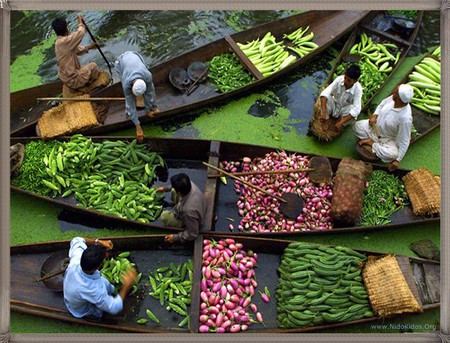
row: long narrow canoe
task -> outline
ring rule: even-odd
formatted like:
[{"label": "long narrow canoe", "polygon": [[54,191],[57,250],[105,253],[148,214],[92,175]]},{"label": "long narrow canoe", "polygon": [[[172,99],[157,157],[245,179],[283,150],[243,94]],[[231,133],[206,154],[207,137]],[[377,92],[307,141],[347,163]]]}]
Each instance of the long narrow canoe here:
[{"label": "long narrow canoe", "polygon": [[[204,231],[225,234],[230,234],[230,223],[234,226],[234,235],[259,235],[268,237],[275,236],[284,237],[313,234],[328,234],[389,229],[405,226],[439,222],[440,216],[428,217],[414,215],[412,205],[407,205],[392,215],[390,224],[365,226],[358,225],[350,226],[335,226],[331,229],[321,229],[314,227],[304,231],[300,229],[291,231],[265,231],[253,233],[247,230],[238,230],[239,222],[243,219],[238,207],[235,183],[230,178],[226,185],[216,177],[211,176],[216,172],[206,168],[203,161],[217,167],[221,162],[242,161],[244,157],[254,160],[261,158],[270,153],[277,153],[279,149],[255,145],[207,140],[195,140],[172,138],[146,138],[144,143],[150,151],[159,153],[165,161],[168,167],[168,177],[180,172],[187,173],[205,194],[208,205],[207,213],[204,224]],[[130,227],[147,229],[165,229],[169,231],[179,231],[179,228],[163,227],[159,218],[148,223],[143,223],[115,215],[85,208],[80,205],[73,194],[63,197],[42,196],[15,186],[11,186],[11,190],[25,195],[29,197],[41,199],[63,207],[74,213],[83,214],[78,218],[83,218],[83,224],[92,227]],[[132,142],[134,137],[91,137],[92,142],[119,141]],[[39,141],[39,138],[11,138],[11,144]],[[334,174],[340,162],[339,158],[328,157]],[[314,155],[298,151],[284,151],[288,154],[294,154],[308,159]],[[393,174],[399,178],[407,174],[410,170],[398,169]],[[152,186],[156,187],[170,184],[166,181],[157,179]],[[386,167],[382,165],[372,164],[373,170],[380,170],[387,171]],[[164,205],[164,209],[168,209],[170,199],[167,193],[166,198],[168,203]],[[72,139],[69,137],[54,139],[61,141]],[[296,178],[304,177],[299,173]],[[93,160],[93,164],[101,164]]]},{"label": "long narrow canoe", "polygon": [[[303,13],[261,25],[223,38],[178,56],[151,68],[156,89],[156,101],[161,111],[157,118],[147,118],[143,110],[139,113],[141,122],[145,123],[157,120],[166,119],[187,111],[212,104],[241,94],[257,87],[268,83],[300,66],[305,64],[354,28],[357,23],[370,12],[366,11],[308,11]],[[263,77],[253,64],[238,47],[236,43],[245,43],[264,36],[269,31],[276,37],[277,41],[283,39],[283,34],[288,34],[300,27],[308,27],[314,34],[314,42],[318,45],[316,49],[287,67],[267,77]],[[174,88],[169,79],[170,72],[175,68],[182,68],[187,69],[190,64],[197,61],[208,62],[214,57],[229,51],[234,52],[240,60],[242,64],[254,78],[254,82],[234,90],[224,93],[217,92],[214,85],[208,80],[200,84],[198,88],[189,95]],[[60,82],[55,82],[11,94],[11,136],[36,136],[36,125],[43,112],[52,106],[47,103],[37,103],[36,98],[53,97],[60,93],[62,88]],[[127,119],[124,113],[124,101],[109,101],[109,108],[105,122],[99,126],[86,130],[84,134],[100,134],[115,130],[132,127],[132,123]],[[117,83],[91,94],[91,97],[101,98],[118,97],[123,97],[122,84]]]},{"label": "long narrow canoe", "polygon": [[[201,236],[192,244],[184,246],[166,246],[162,244],[163,235],[149,235],[122,237],[103,237],[113,241],[114,249],[120,252],[128,251],[139,272],[143,273],[137,292],[128,296],[124,304],[124,311],[119,315],[117,325],[74,318],[65,307],[62,292],[49,289],[41,282],[34,281],[40,277],[41,267],[46,259],[55,252],[64,257],[68,250],[69,241],[60,241],[12,246],[10,250],[11,256],[11,287],[10,302],[12,311],[79,324],[99,327],[127,332],[148,333],[168,332],[179,333],[198,332],[199,328],[201,273],[203,254],[203,239],[212,239],[218,242],[224,237],[212,234]],[[252,300],[264,317],[266,328],[259,324],[255,324],[249,328],[248,332],[284,333],[317,331],[379,320],[376,316],[355,321],[289,329],[279,328],[276,321],[277,311],[277,302],[275,298],[279,275],[277,271],[283,252],[291,241],[259,238],[228,236],[237,242],[242,244],[245,251],[252,250],[258,254],[257,267],[254,272],[257,283],[256,293]],[[191,303],[188,309],[190,313],[190,325],[181,328],[177,325],[183,317],[166,310],[167,302],[162,307],[159,301],[148,294],[153,289],[148,280],[157,268],[189,262],[193,261],[193,275],[192,290],[190,294]],[[440,262],[403,256],[396,256],[406,283],[423,311],[438,307],[440,299]],[[266,286],[271,294],[271,303],[264,303],[259,295],[257,290],[263,291]],[[148,308],[160,319],[160,324],[156,325],[145,315]],[[382,256],[387,254],[357,250],[367,256]],[[136,322],[143,317],[149,321],[143,325]]]},{"label": "long narrow canoe", "polygon": [[[389,72],[380,73],[385,79],[380,83],[375,77],[367,79],[370,84],[369,89],[374,89],[365,98],[362,104],[361,113],[365,113],[369,110],[369,106],[374,97],[379,93],[385,83],[389,81],[407,55],[413,45],[421,24],[423,16],[423,11],[417,11],[417,16],[414,21],[415,27],[408,35],[400,35],[389,26],[390,28],[386,30],[382,30],[383,25],[380,25],[380,22],[385,24],[389,22],[389,17],[383,13],[378,13],[372,12],[365,17],[360,22],[355,28],[352,34],[346,42],[336,60],[324,84],[325,87],[330,84],[337,75],[336,72],[340,66],[347,62],[358,61],[358,58],[363,58],[369,54],[375,54],[375,51],[369,50],[361,52],[351,50],[357,44],[362,44],[362,47],[371,45],[364,42],[366,38],[362,39],[362,35],[374,43],[392,44],[398,47],[389,51],[397,60],[384,61],[389,64]],[[374,60],[370,60],[374,68],[380,68],[384,62],[377,64]],[[330,133],[330,137],[335,137],[337,134]],[[364,84],[362,84],[364,93]],[[364,75],[359,78],[363,79]],[[328,136],[324,134],[324,137]]]}]

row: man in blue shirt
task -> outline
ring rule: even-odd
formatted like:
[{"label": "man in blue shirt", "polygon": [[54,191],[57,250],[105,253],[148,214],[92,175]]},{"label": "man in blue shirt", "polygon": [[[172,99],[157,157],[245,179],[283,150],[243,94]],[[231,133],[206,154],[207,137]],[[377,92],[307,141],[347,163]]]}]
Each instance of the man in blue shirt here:
[{"label": "man in blue shirt", "polygon": [[159,110],[155,102],[155,89],[153,84],[152,75],[145,65],[143,57],[136,52],[128,51],[119,56],[115,62],[115,68],[121,80],[126,104],[125,108],[127,117],[135,124],[136,130],[136,138],[139,143],[142,143],[144,135],[138,118],[136,106],[136,97],[143,95],[144,99],[145,109],[147,116],[152,117],[159,112]]},{"label": "man in blue shirt", "polygon": [[113,295],[114,287],[108,280],[101,275],[99,270],[106,255],[106,251],[112,249],[113,245],[110,240],[104,240],[76,237],[71,240],[69,253],[70,263],[65,273],[63,286],[64,300],[66,306],[74,317],[101,320],[104,312],[114,315],[119,313],[123,308],[123,302],[134,283],[136,278],[136,270],[132,269],[122,275],[123,283],[122,287],[117,295]]}]

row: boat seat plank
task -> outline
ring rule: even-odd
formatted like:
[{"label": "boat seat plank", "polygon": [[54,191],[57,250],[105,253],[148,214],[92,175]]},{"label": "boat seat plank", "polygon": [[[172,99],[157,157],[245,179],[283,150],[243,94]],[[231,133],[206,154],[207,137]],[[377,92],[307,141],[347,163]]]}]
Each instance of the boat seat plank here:
[{"label": "boat seat plank", "polygon": [[237,45],[236,43],[231,36],[227,35],[225,39],[229,44],[231,48],[235,53],[238,57],[243,65],[256,79],[260,80],[264,78],[264,77],[260,72],[250,60]]},{"label": "boat seat plank", "polygon": [[399,44],[409,47],[411,44],[410,42],[399,37],[383,31],[376,30],[372,28],[367,25],[361,25],[361,29],[362,28],[369,33],[374,34],[381,37]]},{"label": "boat seat plank", "polygon": [[421,307],[423,306],[422,301],[415,283],[414,277],[410,262],[409,257],[405,256],[397,256],[396,258],[401,271],[413,295],[417,301],[420,306]]}]

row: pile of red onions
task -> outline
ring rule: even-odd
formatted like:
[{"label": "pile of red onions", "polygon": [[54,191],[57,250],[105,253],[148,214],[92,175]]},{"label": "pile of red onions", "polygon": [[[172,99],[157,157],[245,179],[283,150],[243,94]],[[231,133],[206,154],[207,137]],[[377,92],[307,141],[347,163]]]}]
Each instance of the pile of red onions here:
[{"label": "pile of red onions", "polygon": [[[309,180],[308,172],[272,174],[261,174],[240,176],[245,180],[280,197],[285,193],[294,192],[303,198],[303,212],[294,220],[285,217],[279,210],[280,205],[279,201],[238,181],[235,182],[236,193],[240,195],[237,204],[239,213],[242,218],[238,226],[238,231],[253,232],[285,232],[319,230],[328,230],[334,228],[329,214],[331,205],[332,191],[331,183],[316,185]],[[308,164],[307,157],[286,153],[283,151],[267,153],[264,158],[259,157],[252,160],[245,156],[242,163],[237,161],[221,161],[222,169],[232,172],[241,171],[267,171],[291,169],[307,168]],[[234,231],[234,226],[230,224],[229,229]]]},{"label": "pile of red onions", "polygon": [[[257,254],[252,252],[243,250],[243,245],[230,238],[217,241],[210,239],[203,239],[203,255],[201,289],[200,322],[199,333],[214,332],[220,333],[245,331],[255,322],[263,323],[263,319],[255,304],[251,303],[257,285],[254,268],[257,263]],[[254,312],[257,322],[252,317],[249,308]]]}]

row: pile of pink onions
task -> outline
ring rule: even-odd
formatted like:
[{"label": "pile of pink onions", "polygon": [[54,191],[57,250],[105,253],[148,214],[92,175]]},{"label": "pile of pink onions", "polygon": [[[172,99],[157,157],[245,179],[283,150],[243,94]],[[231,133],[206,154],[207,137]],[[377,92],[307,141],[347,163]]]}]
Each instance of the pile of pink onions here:
[{"label": "pile of pink onions", "polygon": [[[306,172],[298,173],[274,174],[261,174],[240,176],[245,180],[280,197],[285,193],[294,192],[303,198],[303,213],[293,220],[286,217],[279,211],[279,201],[238,181],[235,182],[236,193],[240,195],[237,203],[239,214],[242,218],[238,226],[238,231],[253,232],[285,232],[319,230],[328,230],[334,228],[329,214],[331,205],[332,191],[331,182],[321,185],[317,185],[311,182]],[[264,158],[259,157],[252,160],[245,156],[242,163],[237,161],[221,161],[221,167],[230,172],[243,171],[266,171],[292,169],[307,168],[308,164],[307,157],[286,153],[283,151],[267,153]],[[230,224],[229,229],[234,231],[234,225]]]},{"label": "pile of pink onions", "polygon": [[[202,278],[200,286],[201,290],[200,296],[201,300],[200,309],[200,322],[199,333],[214,332],[220,333],[245,331],[255,322],[263,323],[263,318],[256,305],[251,302],[257,286],[254,267],[257,263],[257,254],[252,252],[243,250],[243,245],[230,238],[217,241],[210,239],[204,239],[203,246]],[[249,308],[253,311],[257,321],[252,318]]]}]

